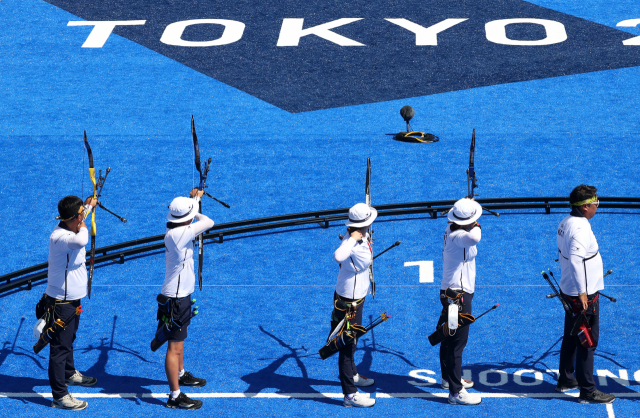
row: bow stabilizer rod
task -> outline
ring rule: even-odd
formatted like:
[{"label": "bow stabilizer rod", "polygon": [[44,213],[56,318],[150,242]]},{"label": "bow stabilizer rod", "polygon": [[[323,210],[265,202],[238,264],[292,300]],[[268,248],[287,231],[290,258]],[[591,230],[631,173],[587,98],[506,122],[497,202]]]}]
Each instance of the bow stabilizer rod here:
[{"label": "bow stabilizer rod", "polygon": [[395,243],[380,253],[373,257],[374,260],[383,254],[401,244],[401,241],[396,241]]}]

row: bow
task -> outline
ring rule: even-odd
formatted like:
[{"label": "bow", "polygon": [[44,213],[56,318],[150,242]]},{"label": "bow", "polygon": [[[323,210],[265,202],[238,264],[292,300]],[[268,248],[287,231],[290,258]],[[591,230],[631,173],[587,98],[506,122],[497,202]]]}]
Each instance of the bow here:
[{"label": "bow", "polygon": [[[194,119],[192,114],[191,127],[194,148],[195,162],[195,169],[199,172],[200,180],[198,190],[203,191],[207,187],[206,182],[212,159],[209,158],[202,167],[200,156],[198,139],[196,133]],[[203,234],[198,235],[198,244],[199,248],[198,250],[199,262],[198,269],[199,289],[202,290],[202,279],[203,257]],[[229,209],[230,205],[214,197],[205,191],[204,194]],[[202,203],[200,199],[199,203],[199,213],[202,213]]]},{"label": "bow", "polygon": [[[474,160],[475,158],[475,129],[473,129],[472,138],[470,148],[469,167],[466,171],[467,175],[468,191],[467,198],[472,199],[476,196],[475,189],[478,187],[475,172]],[[488,212],[493,215],[497,217],[501,215],[498,213],[482,207],[483,210]],[[452,209],[448,209],[440,212],[441,215],[445,215]]]},{"label": "bow", "polygon": [[[371,208],[371,195],[370,191],[371,179],[371,165],[370,158],[367,158],[367,166],[365,188],[365,203]],[[371,263],[369,266],[369,277],[372,289],[372,298],[375,299],[375,283],[373,263],[373,257]],[[369,234],[369,238],[368,238],[370,249],[373,242],[373,228],[370,226],[368,230]]]},{"label": "bow", "polygon": [[[474,193],[474,189],[478,187],[476,178],[475,173],[474,163],[475,153],[475,129],[473,129],[472,138],[470,149],[469,167],[467,170],[468,192],[468,198],[472,199],[478,195]],[[500,216],[500,214],[496,212],[484,208],[482,209],[490,213],[495,216]]]},{"label": "bow", "polygon": [[[84,142],[88,153],[89,165],[89,173],[93,186],[93,199],[99,199],[108,175],[111,171],[110,167],[107,168],[103,178],[101,169],[98,176],[96,180],[92,151],[87,138],[86,131],[84,131]],[[91,242],[90,265],[88,281],[88,297],[90,300],[91,294],[91,288],[94,268],[95,250],[95,238],[97,234],[95,215],[95,207],[92,211],[92,224],[90,233],[91,237]],[[96,205],[118,218],[121,222],[126,223],[126,219],[105,208],[99,200]]]},{"label": "bow", "polygon": [[[91,237],[91,242],[90,265],[88,280],[88,297],[90,300],[91,294],[91,288],[94,269],[95,249],[95,241],[97,233],[95,215],[95,209],[92,210],[91,219],[92,224],[90,233]],[[86,131],[84,131],[84,143],[88,153],[89,167],[89,173],[93,187],[93,198],[98,199],[98,186],[96,180],[92,151],[87,138]]]},{"label": "bow", "polygon": [[[206,161],[203,168],[201,164],[198,141],[196,133],[193,114],[192,116],[191,127],[194,148],[195,160],[195,169],[199,172],[200,182],[197,190],[203,191],[205,187],[211,161],[211,157]],[[203,251],[203,234],[198,235],[198,271],[199,289],[202,290]],[[202,202],[200,199],[198,203],[199,207],[199,213],[202,213]]]}]

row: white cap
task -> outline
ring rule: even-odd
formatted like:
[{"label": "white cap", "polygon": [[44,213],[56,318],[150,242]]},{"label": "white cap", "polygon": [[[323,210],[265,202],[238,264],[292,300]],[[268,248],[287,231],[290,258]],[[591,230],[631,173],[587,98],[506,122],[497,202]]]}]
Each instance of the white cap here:
[{"label": "white cap", "polygon": [[167,220],[171,222],[177,223],[181,223],[192,220],[198,212],[197,202],[195,199],[184,197],[176,197],[169,206],[169,212],[167,216]]},{"label": "white cap", "polygon": [[362,227],[371,225],[377,216],[377,210],[364,203],[359,203],[351,207],[349,211],[349,218],[346,222],[346,227]]},{"label": "white cap", "polygon": [[482,214],[482,208],[480,204],[468,198],[464,198],[457,201],[448,213],[448,220],[459,225],[469,225],[476,221]]}]

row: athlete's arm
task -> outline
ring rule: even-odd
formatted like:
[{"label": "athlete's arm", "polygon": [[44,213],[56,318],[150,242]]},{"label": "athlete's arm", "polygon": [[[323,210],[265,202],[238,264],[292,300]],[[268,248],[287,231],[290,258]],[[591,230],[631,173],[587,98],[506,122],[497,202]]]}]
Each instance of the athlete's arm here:
[{"label": "athlete's arm", "polygon": [[214,221],[209,218],[205,215],[198,213],[195,215],[195,219],[199,222],[193,223],[195,224],[190,225],[195,237],[201,234],[214,226]]},{"label": "athlete's arm", "polygon": [[588,300],[587,295],[587,286],[584,267],[584,260],[587,255],[587,251],[586,247],[583,243],[588,241],[588,235],[586,230],[578,229],[571,238],[569,252],[569,260],[572,266],[572,277],[576,284],[578,291],[579,297],[582,303],[583,309],[586,309]]},{"label": "athlete's arm", "polygon": [[468,232],[463,230],[457,230],[459,231],[454,242],[460,247],[466,248],[477,245],[481,239],[481,231],[480,227],[475,227]]},{"label": "athlete's arm", "polygon": [[358,241],[352,237],[347,238],[349,239],[343,241],[339,248],[334,252],[334,258],[336,262],[341,263],[351,256],[353,248],[355,247]]},{"label": "athlete's arm", "polygon": [[72,250],[80,249],[86,246],[89,241],[89,237],[88,230],[85,224],[83,222],[79,228],[79,232],[69,239],[67,242],[68,247]]}]

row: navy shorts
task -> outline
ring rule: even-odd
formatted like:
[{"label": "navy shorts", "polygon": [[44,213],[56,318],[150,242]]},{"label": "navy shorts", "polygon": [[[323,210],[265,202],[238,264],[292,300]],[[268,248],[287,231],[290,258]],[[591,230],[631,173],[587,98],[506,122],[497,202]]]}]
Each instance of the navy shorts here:
[{"label": "navy shorts", "polygon": [[[174,299],[173,308],[173,317],[176,319],[181,321],[183,325],[176,333],[169,338],[168,342],[180,342],[184,341],[187,337],[188,326],[190,322],[191,316],[191,296],[180,299]],[[164,323],[160,320],[157,327],[160,328]]]}]

